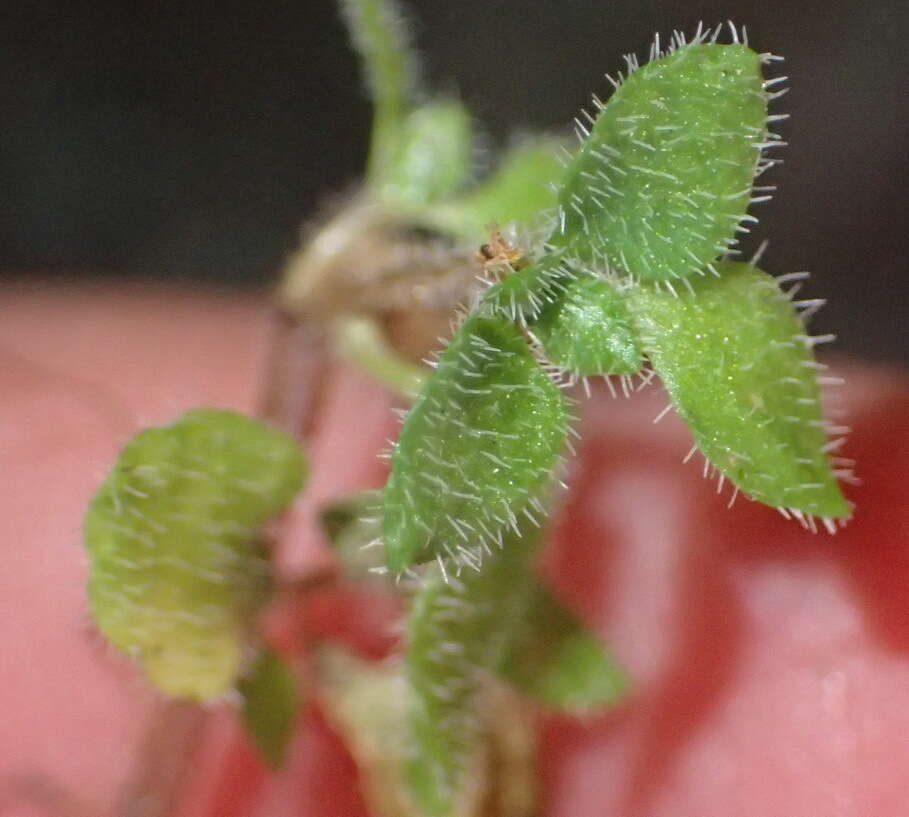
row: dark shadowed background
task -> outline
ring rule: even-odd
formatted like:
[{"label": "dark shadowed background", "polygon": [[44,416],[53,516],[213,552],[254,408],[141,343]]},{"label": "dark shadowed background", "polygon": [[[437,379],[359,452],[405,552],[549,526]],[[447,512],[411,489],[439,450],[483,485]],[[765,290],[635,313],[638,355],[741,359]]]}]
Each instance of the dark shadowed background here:
[{"label": "dark shadowed background", "polygon": [[[36,2],[4,2],[0,17],[0,266],[5,276],[143,276],[260,285],[271,280],[323,196],[353,183],[364,162],[369,114],[354,60],[331,0],[259,2]],[[594,92],[608,93],[603,74],[620,69],[622,52],[645,54],[652,34],[727,19],[747,25],[752,46],[783,55],[792,90],[775,108],[793,115],[783,126],[785,164],[764,177],[781,187],[773,203],[758,205],[756,239],[772,238],[763,266],[773,273],[810,269],[818,275],[805,292],[831,299],[813,328],[840,334],[838,348],[875,358],[909,363],[906,272],[909,267],[909,58],[905,41],[909,25],[907,0],[877,0],[873,3],[785,0],[706,2],[671,0],[424,0],[408,3],[429,78],[438,87],[458,90],[484,127],[492,150],[514,129],[564,126]]]}]

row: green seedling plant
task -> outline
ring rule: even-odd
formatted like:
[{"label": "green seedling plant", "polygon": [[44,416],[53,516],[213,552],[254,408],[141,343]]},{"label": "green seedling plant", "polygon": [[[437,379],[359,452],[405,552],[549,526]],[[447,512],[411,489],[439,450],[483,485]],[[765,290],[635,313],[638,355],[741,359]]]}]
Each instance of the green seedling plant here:
[{"label": "green seedling plant", "polygon": [[[748,211],[772,190],[756,183],[783,142],[769,128],[783,116],[768,111],[783,79],[763,76],[779,58],[749,48],[744,30],[701,27],[689,38],[676,31],[664,49],[657,38],[644,65],[630,55],[610,97],[576,119],[577,149],[549,136],[522,140],[505,152],[496,169],[478,180],[473,172],[474,122],[457,99],[431,96],[422,86],[404,17],[392,0],[342,0],[341,9],[364,65],[375,116],[364,187],[333,213],[292,261],[276,297],[291,319],[317,324],[336,352],[399,395],[406,408],[383,491],[340,499],[322,512],[323,528],[342,566],[342,581],[373,583],[405,599],[400,652],[380,665],[368,666],[325,648],[324,700],[371,780],[370,803],[381,815],[475,816],[499,785],[490,760],[491,702],[502,690],[553,709],[582,715],[616,703],[630,683],[597,638],[549,592],[532,567],[573,446],[577,384],[593,377],[613,378],[627,394],[658,376],[712,471],[739,492],[813,529],[835,530],[851,514],[831,458],[839,442],[821,414],[817,365],[801,311],[816,307],[783,288],[802,276],[773,277],[737,255],[736,238],[757,220]],[[166,694],[206,702],[239,690],[248,729],[272,765],[280,765],[298,701],[291,668],[264,646],[255,628],[256,613],[275,590],[267,558],[266,525],[300,490],[305,468],[294,438],[224,410],[190,412],[170,427],[143,431],[126,448],[87,512],[85,538],[92,565],[89,593],[94,622],[111,643],[136,659],[149,681]],[[427,290],[454,318],[449,340],[425,367],[389,328],[389,316],[423,308]],[[359,701],[379,699],[388,710],[371,718]]]}]

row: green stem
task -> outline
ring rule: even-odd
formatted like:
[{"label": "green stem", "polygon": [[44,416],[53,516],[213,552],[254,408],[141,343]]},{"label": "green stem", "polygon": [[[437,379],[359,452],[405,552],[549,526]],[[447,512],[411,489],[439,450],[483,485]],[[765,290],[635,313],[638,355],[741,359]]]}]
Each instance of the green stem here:
[{"label": "green stem", "polygon": [[372,188],[380,187],[388,168],[392,164],[404,119],[410,109],[416,90],[416,60],[410,47],[410,38],[400,9],[393,0],[341,0],[341,9],[351,33],[352,41],[363,62],[368,86],[374,106],[373,127],[367,173],[367,182]]},{"label": "green stem", "polygon": [[426,378],[424,371],[401,357],[388,345],[374,321],[364,317],[355,316],[340,319],[336,328],[337,347],[340,354],[364,372],[394,391],[410,400],[414,399],[421,389]]}]

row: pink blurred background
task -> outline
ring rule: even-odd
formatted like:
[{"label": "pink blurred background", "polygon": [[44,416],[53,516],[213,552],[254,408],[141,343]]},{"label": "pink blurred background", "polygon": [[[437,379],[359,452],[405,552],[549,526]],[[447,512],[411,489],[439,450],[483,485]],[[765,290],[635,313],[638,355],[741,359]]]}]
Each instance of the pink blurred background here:
[{"label": "pink blurred background", "polygon": [[[585,722],[541,714],[540,773],[547,817],[903,817],[909,791],[909,385],[901,374],[842,361],[848,385],[837,395],[844,421],[854,427],[846,452],[857,459],[861,485],[846,487],[857,508],[855,519],[835,537],[808,533],[769,510],[739,498],[732,510],[694,463],[682,464],[691,440],[674,414],[653,425],[667,399],[658,384],[626,400],[612,400],[601,387],[583,409],[581,453],[570,474],[571,488],[543,566],[563,597],[603,636],[634,679],[634,692],[625,706]],[[168,780],[177,805],[167,817],[288,817],[364,815],[353,762],[314,706],[302,713],[288,766],[270,775],[240,734],[227,704],[214,706],[202,720],[160,703],[129,665],[94,637],[86,615],[80,522],[87,501],[128,435],[141,426],[168,421],[190,406],[213,405],[252,411],[258,400],[270,327],[262,297],[128,285],[83,287],[21,284],[0,288],[0,466],[5,476],[0,508],[7,567],[0,575],[0,705],[0,814],[4,817],[134,817],[155,813],[151,802],[126,804],[145,773]],[[382,467],[374,456],[394,428],[389,398],[377,387],[342,369],[327,382],[323,408],[310,449],[314,478],[289,520],[276,562],[285,576],[300,575],[329,558],[313,524],[313,509],[324,499],[382,482]],[[355,593],[325,598],[277,625],[290,649],[305,651],[307,627],[329,633],[368,650],[384,648],[389,608]],[[185,737],[188,761],[171,770],[149,733],[156,725],[174,747]]]}]

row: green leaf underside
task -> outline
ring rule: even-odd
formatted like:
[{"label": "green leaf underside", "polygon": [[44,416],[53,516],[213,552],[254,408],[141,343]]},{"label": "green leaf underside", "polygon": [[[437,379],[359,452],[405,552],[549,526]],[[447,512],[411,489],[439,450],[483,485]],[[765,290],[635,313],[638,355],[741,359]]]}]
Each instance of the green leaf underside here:
[{"label": "green leaf underside", "polygon": [[760,148],[766,137],[767,97],[762,84],[761,57],[743,45],[691,44],[640,67],[620,85],[596,119],[591,132],[568,167],[559,198],[561,222],[550,242],[557,246],[570,245],[573,254],[589,262],[609,266],[641,280],[667,280],[699,273],[733,243],[735,227],[746,213]]},{"label": "green leaf underside", "polygon": [[243,699],[241,714],[244,725],[269,766],[276,770],[283,764],[293,731],[294,722],[299,706],[299,698],[295,675],[289,666],[276,654],[269,650],[262,650],[249,673],[238,685]]},{"label": "green leaf underside", "polygon": [[442,229],[449,230],[469,242],[478,244],[487,239],[489,224],[505,225],[514,222],[523,227],[531,227],[541,213],[556,207],[554,187],[565,173],[556,155],[557,143],[551,138],[526,139],[505,153],[494,172],[469,192],[455,200],[427,211],[427,220]]},{"label": "green leaf underside", "polygon": [[582,274],[567,284],[564,294],[544,307],[530,329],[540,341],[550,362],[578,376],[635,374],[642,366],[642,352],[622,295],[615,288],[613,284],[597,276]]},{"label": "green leaf underside", "polygon": [[466,183],[471,174],[473,135],[470,114],[457,100],[437,100],[415,109],[405,118],[393,161],[388,170],[380,192],[390,203],[408,207],[422,206],[454,193]]},{"label": "green leaf underside", "polygon": [[822,425],[821,409],[812,356],[802,325],[789,300],[772,277],[747,264],[726,261],[719,265],[720,278],[709,277],[693,281],[693,291],[675,296],[643,286],[629,291],[630,304],[647,354],[705,457],[746,494],[765,504],[823,517],[846,517],[850,513],[823,449],[828,440]]},{"label": "green leaf underside", "polygon": [[479,559],[480,549],[495,545],[504,530],[550,478],[566,435],[567,423],[565,400],[531,353],[520,330],[503,319],[473,315],[466,320],[442,354],[439,363],[405,420],[392,460],[390,477],[385,489],[383,534],[388,568],[395,573],[416,562],[447,554],[458,561]]},{"label": "green leaf underside", "polygon": [[525,523],[517,534],[509,534],[502,549],[491,556],[479,571],[466,570],[448,581],[434,569],[414,600],[407,628],[406,668],[412,699],[409,722],[413,745],[406,772],[416,801],[427,817],[447,817],[453,813],[471,768],[482,727],[482,702],[478,697],[482,672],[498,672],[544,704],[579,712],[614,702],[624,690],[624,679],[594,637],[541,586],[530,565],[540,539],[539,531]]},{"label": "green leaf underside", "polygon": [[116,647],[137,659],[150,681],[168,695],[204,700],[220,696],[230,689],[238,675],[250,621],[268,588],[268,568],[260,541],[260,528],[292,499],[301,487],[306,466],[293,438],[233,412],[209,409],[188,412],[170,426],[150,428],[137,434],[127,445],[91,503],[84,523],[84,538],[91,562],[88,589],[91,611],[98,628]]}]

